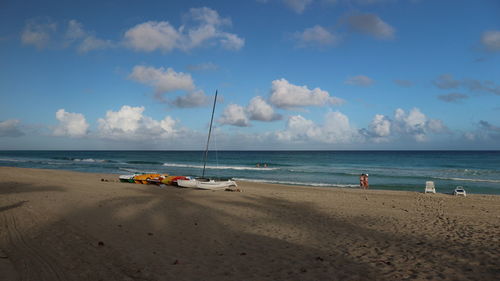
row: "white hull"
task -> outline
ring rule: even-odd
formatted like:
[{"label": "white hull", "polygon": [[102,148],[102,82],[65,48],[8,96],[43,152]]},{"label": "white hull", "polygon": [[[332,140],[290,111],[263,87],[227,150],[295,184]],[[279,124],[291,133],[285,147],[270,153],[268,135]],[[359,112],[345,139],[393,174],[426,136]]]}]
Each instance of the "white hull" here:
[{"label": "white hull", "polygon": [[237,186],[236,182],[232,181],[233,180],[220,181],[214,180],[202,181],[195,179],[192,179],[188,180],[178,180],[178,185],[182,187],[186,187],[203,189],[208,190],[219,190]]},{"label": "white hull", "polygon": [[179,187],[194,188],[198,185],[197,184],[198,181],[194,179],[190,179],[186,180],[179,180],[178,179],[177,184]]}]

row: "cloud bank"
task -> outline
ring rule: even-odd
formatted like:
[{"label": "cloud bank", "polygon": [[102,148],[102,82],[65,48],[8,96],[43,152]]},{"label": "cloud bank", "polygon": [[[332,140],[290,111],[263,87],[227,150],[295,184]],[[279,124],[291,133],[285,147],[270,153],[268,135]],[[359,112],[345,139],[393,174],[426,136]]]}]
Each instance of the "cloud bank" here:
[{"label": "cloud bank", "polygon": [[174,119],[167,115],[163,120],[158,121],[143,115],[145,108],[143,107],[135,107],[123,105],[118,112],[110,110],[106,112],[106,117],[98,119],[98,137],[106,139],[134,141],[149,140],[157,138],[164,138],[162,139],[174,138],[178,136],[179,131],[176,127],[177,123]]},{"label": "cloud bank", "polygon": [[347,116],[339,112],[330,112],[325,115],[323,124],[321,125],[316,124],[311,120],[309,120],[300,115],[291,116],[288,121],[284,130],[276,132],[275,136],[280,141],[300,143],[307,142],[312,142],[332,144],[358,142],[360,136],[357,130],[351,125]]},{"label": "cloud bank", "polygon": [[225,31],[225,28],[229,28],[232,24],[230,19],[220,17],[217,11],[207,7],[189,9],[188,13],[183,16],[184,24],[178,27],[174,27],[167,21],[149,21],[138,24],[126,30],[120,40],[101,39],[96,37],[94,33],[84,29],[83,24],[74,19],[68,20],[65,34],[57,34],[58,24],[49,19],[39,18],[32,19],[27,22],[21,34],[21,42],[25,45],[32,45],[39,49],[47,48],[52,45],[57,48],[66,48],[74,46],[79,53],[85,53],[95,50],[123,47],[142,52],[160,51],[166,53],[176,50],[188,52],[194,49],[206,46],[218,46],[224,49],[236,51],[241,49],[245,45],[245,40],[236,34]]},{"label": "cloud bank", "polygon": [[0,122],[0,137],[19,137],[24,135],[20,127],[20,121],[15,119],[12,119]]}]

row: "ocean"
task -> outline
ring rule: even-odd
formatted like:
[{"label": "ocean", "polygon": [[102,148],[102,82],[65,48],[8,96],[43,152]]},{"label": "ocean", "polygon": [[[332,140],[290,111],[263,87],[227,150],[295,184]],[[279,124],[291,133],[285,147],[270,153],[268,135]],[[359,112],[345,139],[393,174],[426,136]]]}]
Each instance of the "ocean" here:
[{"label": "ocean", "polygon": [[[434,181],[438,193],[450,193],[458,186],[463,186],[469,194],[500,194],[500,151],[216,151],[209,151],[206,176],[215,177],[231,177],[237,180],[323,187],[359,188],[359,175],[363,173],[369,174],[370,189],[401,190],[423,192],[426,181]],[[118,174],[129,174],[137,172],[150,172],[167,173],[171,175],[200,176],[203,168],[204,151],[0,151],[0,166],[69,170],[74,171]]]}]

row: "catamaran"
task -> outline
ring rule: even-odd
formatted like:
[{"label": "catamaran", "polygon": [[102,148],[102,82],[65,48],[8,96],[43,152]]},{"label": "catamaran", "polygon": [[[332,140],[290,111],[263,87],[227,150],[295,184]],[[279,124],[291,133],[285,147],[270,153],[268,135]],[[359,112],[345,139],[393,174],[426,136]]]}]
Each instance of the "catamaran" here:
[{"label": "catamaran", "polygon": [[225,189],[231,187],[235,187],[237,186],[236,182],[230,179],[215,179],[205,178],[205,172],[208,155],[208,150],[210,139],[213,121],[214,114],[217,98],[217,90],[216,90],[212,112],[210,124],[207,141],[204,157],[204,162],[202,176],[198,178],[185,179],[181,179],[177,180],[178,186],[183,187],[187,187],[203,189],[210,190],[216,190]]}]

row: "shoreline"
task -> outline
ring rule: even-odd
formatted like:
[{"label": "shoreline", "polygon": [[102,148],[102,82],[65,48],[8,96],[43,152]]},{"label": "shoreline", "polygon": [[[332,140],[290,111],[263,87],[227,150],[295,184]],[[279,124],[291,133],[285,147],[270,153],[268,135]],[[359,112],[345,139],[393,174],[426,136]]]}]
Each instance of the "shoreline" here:
[{"label": "shoreline", "polygon": [[[294,183],[290,182],[283,182],[271,180],[251,180],[238,178],[233,180],[237,182],[243,182],[249,184],[254,184],[258,185],[262,184],[267,185],[290,187],[294,187],[317,188],[324,189],[361,190],[360,186],[355,184],[334,184],[330,185],[325,183],[317,184]],[[418,190],[408,190],[414,187],[406,187],[402,186],[398,188],[389,187],[383,188],[379,188],[379,186],[386,187],[383,185],[372,185],[366,190],[371,191],[391,191],[400,192],[419,193],[423,193],[425,186],[425,181]],[[109,177],[116,177],[116,179],[108,179],[111,180],[117,180],[120,173],[112,174],[114,173],[107,173],[91,172],[67,170],[63,169],[39,168],[28,168],[22,167],[0,166],[0,168],[29,169],[39,170],[60,171],[89,174],[96,174]],[[470,190],[470,188],[466,188],[467,196],[473,195],[474,196],[500,196],[500,194],[482,193],[475,193]],[[453,190],[444,192],[439,192],[440,188],[439,185],[436,189],[436,194],[453,195]],[[150,172],[154,174],[159,172]]]},{"label": "shoreline", "polygon": [[208,191],[192,189],[121,183],[115,174],[85,173],[58,170],[0,167],[0,271],[10,273],[9,280],[293,280],[426,280],[496,280],[500,275],[500,196],[469,194],[466,198],[442,194],[426,194],[408,191],[368,190],[353,188],[330,188],[257,183],[238,181],[243,192]]}]

